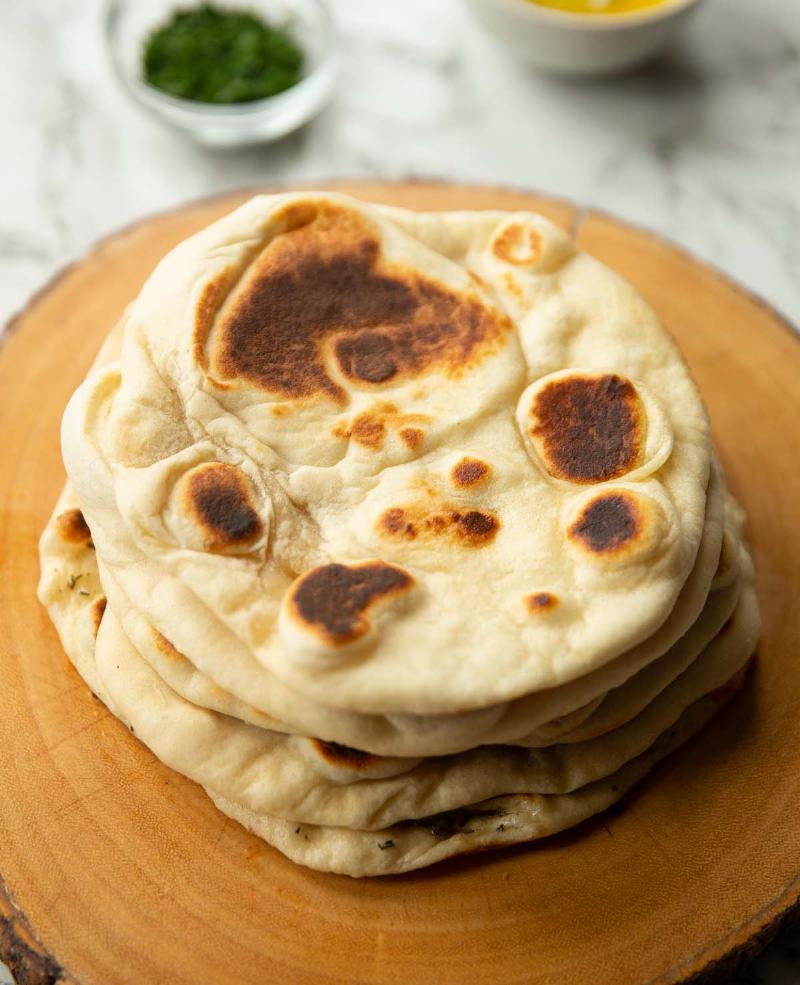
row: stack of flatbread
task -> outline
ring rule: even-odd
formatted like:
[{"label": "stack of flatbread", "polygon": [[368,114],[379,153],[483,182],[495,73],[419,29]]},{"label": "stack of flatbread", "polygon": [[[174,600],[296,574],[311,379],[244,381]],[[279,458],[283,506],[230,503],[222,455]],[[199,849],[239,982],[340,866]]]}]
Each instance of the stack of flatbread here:
[{"label": "stack of flatbread", "polygon": [[727,493],[700,396],[672,341],[632,287],[573,246],[566,235],[535,213],[413,213],[323,193],[259,196],[173,250],[153,272],[66,409],[61,440],[69,481],[42,539],[41,596],[76,667],[93,690],[160,760],[204,786],[218,808],[305,866],[360,876],[404,872],[457,854],[543,837],[607,808],[669,752],[700,730],[740,686],[757,642],[759,619],[740,511]]}]

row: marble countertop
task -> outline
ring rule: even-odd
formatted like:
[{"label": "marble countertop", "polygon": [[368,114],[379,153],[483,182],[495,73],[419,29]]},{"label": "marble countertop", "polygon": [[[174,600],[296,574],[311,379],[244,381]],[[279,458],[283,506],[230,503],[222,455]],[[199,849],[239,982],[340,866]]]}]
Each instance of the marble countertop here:
[{"label": "marble countertop", "polygon": [[[800,315],[800,27],[797,0],[707,0],[678,50],[640,74],[599,83],[571,83],[541,77],[511,60],[474,22],[460,0],[332,0],[343,38],[343,65],[335,100],[313,124],[275,145],[230,152],[203,150],[141,114],[114,85],[103,46],[101,0],[29,0],[0,6],[0,156],[3,174],[0,219],[0,324],[52,273],[116,227],[179,202],[242,185],[337,177],[405,177],[411,174],[534,188],[607,210],[666,235],[711,261],[795,320]],[[783,935],[740,981],[776,985],[800,982],[800,933]]]},{"label": "marble countertop", "polygon": [[800,23],[795,0],[706,0],[675,56],[640,74],[603,83],[577,84],[540,77],[513,61],[474,22],[460,0],[338,0],[333,4],[343,35],[343,68],[335,102],[311,126],[276,145],[234,152],[204,151],[141,114],[113,84],[103,44],[101,0],[29,0],[0,9],[0,104],[4,194],[0,223],[0,321],[51,273],[114,227],[191,198],[246,184],[343,176],[400,177],[416,174],[531,187],[604,208],[663,233],[714,262],[793,318],[800,312],[800,184],[797,165],[800,150]]}]

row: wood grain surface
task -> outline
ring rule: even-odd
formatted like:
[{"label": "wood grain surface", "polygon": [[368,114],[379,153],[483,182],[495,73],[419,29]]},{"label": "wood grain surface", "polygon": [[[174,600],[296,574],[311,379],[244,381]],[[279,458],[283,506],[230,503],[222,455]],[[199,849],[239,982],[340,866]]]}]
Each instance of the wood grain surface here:
[{"label": "wood grain surface", "polygon": [[668,760],[614,812],[536,845],[455,860],[409,876],[358,881],[299,868],[217,812],[200,788],[162,766],[93,698],[65,658],[49,620],[34,598],[38,572],[36,542],[64,478],[58,447],[59,420],[66,400],[85,372],[103,336],[165,250],[247,197],[246,191],[153,217],[113,236],[47,286],[14,322],[0,349],[0,428],[5,448],[0,469],[0,689],[0,868],[11,905],[0,896],[0,948],[22,983],[280,985],[454,983],[520,985],[662,985],[704,975],[761,942],[800,898],[800,540],[800,341],[772,310],[674,246],[608,217],[524,192],[427,183],[359,184],[336,186],[368,199],[419,208],[526,208],[543,212],[574,235],[578,244],[628,277],[656,308],[681,345],[710,409],[716,440],[734,489],[748,510],[765,626],[758,668],[747,689],[710,730]]}]

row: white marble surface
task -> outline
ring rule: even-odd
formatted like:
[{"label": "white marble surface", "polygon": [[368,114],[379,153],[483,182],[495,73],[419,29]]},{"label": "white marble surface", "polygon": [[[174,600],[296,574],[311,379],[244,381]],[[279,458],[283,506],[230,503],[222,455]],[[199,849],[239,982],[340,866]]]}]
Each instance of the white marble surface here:
[{"label": "white marble surface", "polygon": [[659,230],[712,260],[793,317],[800,317],[800,237],[800,17],[797,0],[707,0],[676,57],[642,74],[601,84],[573,84],[545,79],[514,63],[475,25],[459,0],[339,0],[334,4],[344,38],[344,67],[335,103],[312,126],[275,146],[235,152],[205,152],[141,115],[114,86],[104,53],[99,0],[0,0],[0,159],[3,176],[0,221],[0,316],[13,311],[46,276],[106,232],[141,215],[193,197],[244,184],[342,175],[403,176],[413,173],[534,187],[602,207]]},{"label": "white marble surface", "polygon": [[[800,319],[800,9],[798,0],[706,0],[682,45],[670,58],[638,75],[603,83],[577,84],[542,78],[513,62],[474,23],[459,0],[334,0],[343,39],[343,69],[334,104],[310,127],[274,146],[233,152],[206,152],[141,115],[116,88],[105,57],[100,0],[0,0],[0,323],[63,263],[78,256],[98,237],[138,217],[195,197],[246,184],[343,176],[398,177],[417,174],[532,187],[603,208],[664,233],[717,264],[794,319]],[[800,982],[800,934],[772,947],[743,981],[785,985]]]}]

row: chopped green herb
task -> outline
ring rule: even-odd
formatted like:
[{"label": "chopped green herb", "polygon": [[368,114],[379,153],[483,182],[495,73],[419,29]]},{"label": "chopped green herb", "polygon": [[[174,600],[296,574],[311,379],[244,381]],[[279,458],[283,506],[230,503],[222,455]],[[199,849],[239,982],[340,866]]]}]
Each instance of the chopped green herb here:
[{"label": "chopped green herb", "polygon": [[389,839],[377,845],[381,851],[383,851],[392,848],[395,844],[393,840]]},{"label": "chopped green herb", "polygon": [[80,574],[71,574],[68,579],[67,586],[69,590],[73,590],[78,581],[84,575]]},{"label": "chopped green herb", "polygon": [[177,98],[213,104],[244,103],[268,97],[289,89],[300,80],[304,63],[303,53],[286,29],[268,24],[255,14],[246,10],[221,8],[209,3],[192,8],[177,10],[170,19],[149,36],[143,51],[143,78],[152,86]]}]

